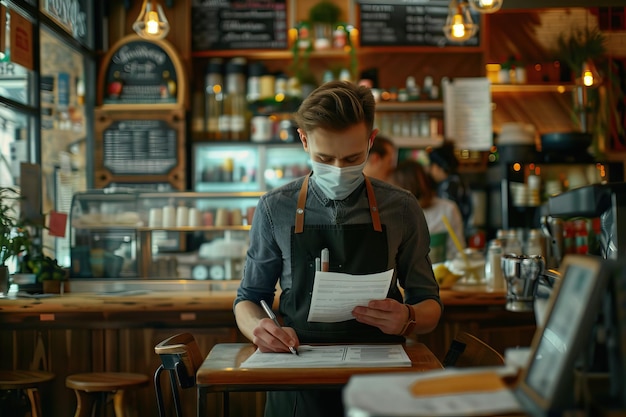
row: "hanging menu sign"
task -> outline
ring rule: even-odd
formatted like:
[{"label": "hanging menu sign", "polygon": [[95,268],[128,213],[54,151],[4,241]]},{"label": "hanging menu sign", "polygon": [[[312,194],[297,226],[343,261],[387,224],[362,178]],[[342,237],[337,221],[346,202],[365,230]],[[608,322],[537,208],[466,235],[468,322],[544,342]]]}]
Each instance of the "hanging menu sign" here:
[{"label": "hanging menu sign", "polygon": [[177,103],[177,75],[173,61],[165,50],[158,44],[143,40],[136,40],[124,44],[112,54],[105,76],[105,89],[103,97],[103,104],[144,104]]},{"label": "hanging menu sign", "polygon": [[[360,0],[358,10],[361,46],[436,46],[440,47],[447,46],[479,46],[479,33],[470,39],[462,43],[452,42],[445,37],[443,30],[449,10],[449,0],[408,0],[400,2],[388,2]],[[472,10],[471,15],[475,23],[479,23],[480,15]]]},{"label": "hanging menu sign", "polygon": [[286,0],[192,0],[192,49],[197,51],[208,50],[265,49],[287,49],[287,23]]},{"label": "hanging menu sign", "polygon": [[103,166],[115,175],[159,175],[166,174],[178,164],[177,130],[169,127],[168,123],[162,120],[124,120],[113,122],[103,133]]}]

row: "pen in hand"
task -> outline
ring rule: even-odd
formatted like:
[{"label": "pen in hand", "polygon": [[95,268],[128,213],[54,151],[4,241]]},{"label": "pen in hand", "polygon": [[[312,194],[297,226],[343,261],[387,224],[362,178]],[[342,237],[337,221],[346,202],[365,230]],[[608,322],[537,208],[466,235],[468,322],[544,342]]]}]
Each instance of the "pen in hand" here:
[{"label": "pen in hand", "polygon": [[[268,305],[264,300],[261,300],[261,305],[265,312],[268,316],[278,327],[282,327],[278,321],[275,315],[271,309]],[[293,346],[289,346],[289,349],[291,353],[297,356],[298,356],[298,352],[297,351]]]}]

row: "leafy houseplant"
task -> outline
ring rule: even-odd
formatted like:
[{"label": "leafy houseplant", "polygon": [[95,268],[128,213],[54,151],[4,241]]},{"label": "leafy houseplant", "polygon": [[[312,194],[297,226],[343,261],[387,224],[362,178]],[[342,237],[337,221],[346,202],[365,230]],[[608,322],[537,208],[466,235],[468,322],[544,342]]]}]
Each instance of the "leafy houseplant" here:
[{"label": "leafy houseplant", "polygon": [[[619,120],[618,108],[617,103],[623,99],[624,92],[620,89],[620,83],[611,68],[611,61],[606,58],[606,37],[598,28],[592,29],[573,29],[569,34],[561,34],[557,40],[558,56],[561,61],[567,64],[572,73],[576,85],[574,93],[574,120],[578,125],[581,131],[590,133],[593,137],[593,149],[596,154],[602,152],[602,143],[606,142],[606,133],[610,130],[611,120]],[[600,85],[584,86],[582,82],[583,68],[588,64],[595,64],[606,81]],[[620,134],[624,132],[619,122],[616,126]]]},{"label": "leafy houseplant", "polygon": [[0,192],[0,265],[7,266],[7,262],[14,258],[17,262],[16,273],[35,274],[38,282],[50,279],[62,280],[66,278],[66,270],[50,257],[45,255],[39,238],[42,226],[31,224],[19,215],[17,209],[21,196],[17,190],[9,187],[1,187]]},{"label": "leafy houseplant", "polygon": [[309,19],[310,23],[313,27],[315,36],[315,49],[325,49],[330,47],[332,43],[331,39],[333,26],[339,21],[341,10],[336,4],[328,0],[322,0],[310,8],[309,13]]},{"label": "leafy houseplant", "polygon": [[596,60],[602,57],[606,52],[605,37],[600,30],[587,28],[583,29],[574,29],[568,35],[562,34],[558,37],[557,44],[559,53],[558,53],[560,60],[568,65],[575,79],[578,79],[581,75],[584,64],[590,60]]},{"label": "leafy houseplant", "polygon": [[32,248],[32,241],[29,229],[23,224],[19,218],[18,213],[15,207],[18,203],[20,197],[18,191],[12,188],[4,187],[0,189],[0,264],[6,266],[8,260],[13,258],[17,259],[23,252],[31,252]]}]

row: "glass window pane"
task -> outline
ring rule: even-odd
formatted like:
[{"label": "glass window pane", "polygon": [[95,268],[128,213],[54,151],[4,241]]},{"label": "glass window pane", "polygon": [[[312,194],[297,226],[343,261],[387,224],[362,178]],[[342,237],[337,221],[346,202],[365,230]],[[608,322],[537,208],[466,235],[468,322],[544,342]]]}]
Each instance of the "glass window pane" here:
[{"label": "glass window pane", "polygon": [[0,187],[15,187],[19,185],[20,162],[29,162],[29,152],[27,139],[30,128],[30,118],[13,110],[4,107],[0,107]]},{"label": "glass window pane", "polygon": [[32,94],[30,86],[33,77],[33,72],[11,60],[10,41],[10,27],[11,15],[19,13],[18,10],[5,7],[4,10],[5,25],[3,29],[5,34],[3,47],[0,53],[0,96],[4,97],[22,104],[29,105],[33,105]]}]

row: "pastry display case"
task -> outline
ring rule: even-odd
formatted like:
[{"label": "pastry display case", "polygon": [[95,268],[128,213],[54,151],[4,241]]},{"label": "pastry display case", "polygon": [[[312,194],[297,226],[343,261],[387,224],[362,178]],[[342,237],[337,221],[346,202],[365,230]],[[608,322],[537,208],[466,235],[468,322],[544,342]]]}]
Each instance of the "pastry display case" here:
[{"label": "pastry display case", "polygon": [[310,172],[310,155],[304,151],[301,143],[290,143],[272,142],[268,143],[232,142],[203,142],[194,144],[192,174],[194,191],[200,192],[249,191],[267,191],[273,189]]},{"label": "pastry display case", "polygon": [[188,192],[147,192],[125,189],[106,189],[81,192],[74,195],[70,215],[71,265],[71,277],[90,279],[164,279],[231,280],[240,279],[248,243],[248,235],[257,202],[263,192],[210,193]]}]

